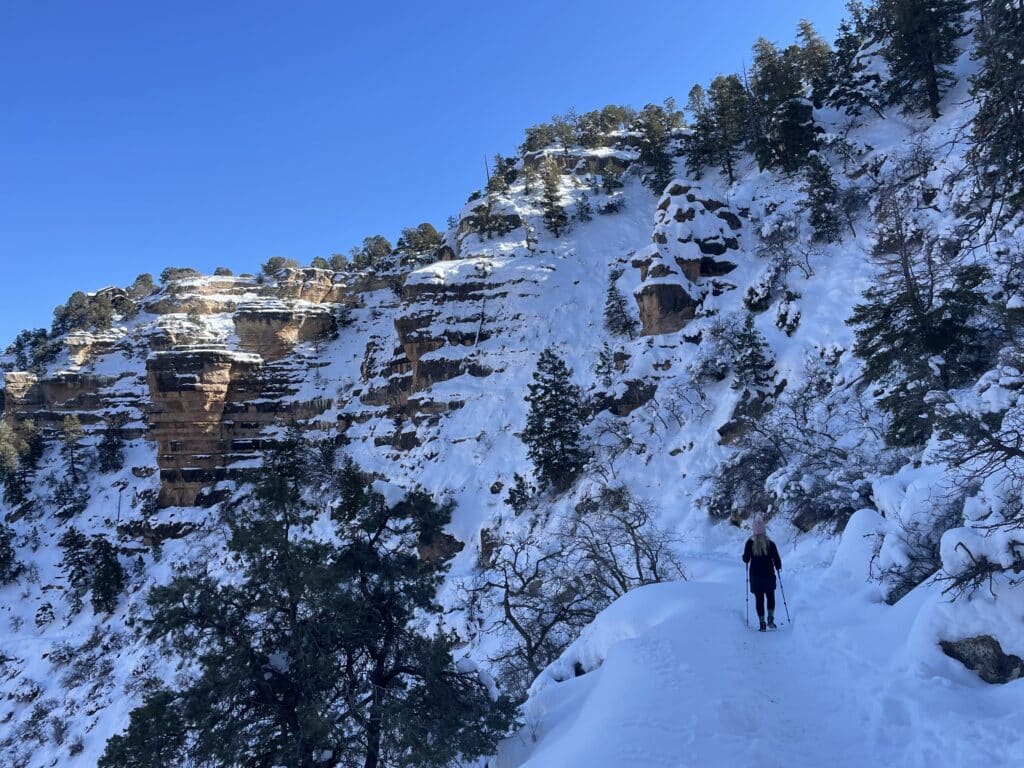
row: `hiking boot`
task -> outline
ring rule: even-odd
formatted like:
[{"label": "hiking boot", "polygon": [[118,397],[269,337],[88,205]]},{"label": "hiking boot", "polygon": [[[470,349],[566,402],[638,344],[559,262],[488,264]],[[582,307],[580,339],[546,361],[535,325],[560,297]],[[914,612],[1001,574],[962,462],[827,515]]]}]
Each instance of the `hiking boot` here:
[{"label": "hiking boot", "polygon": [[760,621],[759,631],[761,632],[765,632],[766,630],[766,624],[763,618]]},{"label": "hiking boot", "polygon": [[767,624],[768,628],[775,629],[777,628],[774,619],[773,615],[769,614]]}]

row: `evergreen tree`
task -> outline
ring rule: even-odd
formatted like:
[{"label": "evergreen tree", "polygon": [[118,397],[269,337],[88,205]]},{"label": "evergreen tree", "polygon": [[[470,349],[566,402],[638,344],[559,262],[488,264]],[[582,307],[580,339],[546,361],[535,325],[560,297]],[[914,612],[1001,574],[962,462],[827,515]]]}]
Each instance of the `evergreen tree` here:
[{"label": "evergreen tree", "polygon": [[855,337],[854,353],[865,360],[863,382],[876,385],[879,403],[890,419],[886,437],[890,445],[904,447],[921,445],[930,435],[934,417],[926,401],[927,392],[963,386],[984,369],[991,356],[995,323],[985,320],[988,300],[980,288],[989,275],[982,265],[962,266],[947,260],[929,231],[931,223],[918,211],[923,202],[915,198],[905,181],[906,169],[897,169],[895,176],[881,187],[878,197],[873,257],[878,269],[877,281],[864,293],[864,302],[856,306],[848,323],[854,327]]},{"label": "evergreen tree", "polygon": [[589,197],[584,191],[580,196],[579,202],[577,203],[576,218],[578,221],[585,222],[591,221],[593,217],[593,209],[590,203]]},{"label": "evergreen tree", "polygon": [[97,447],[98,465],[99,470],[103,473],[117,472],[124,467],[125,459],[125,441],[123,429],[124,417],[121,413],[113,417],[105,430],[102,438]]},{"label": "evergreen tree", "polygon": [[516,515],[520,515],[528,508],[530,503],[535,495],[536,491],[528,482],[524,477],[517,473],[514,473],[513,484],[508,493],[505,500],[506,502]]},{"label": "evergreen tree", "polygon": [[0,421],[0,479],[4,486],[4,500],[11,506],[18,506],[26,500],[29,489],[22,470],[25,456],[28,451],[28,446],[18,433],[14,430],[4,421]]},{"label": "evergreen tree", "polygon": [[14,532],[7,526],[0,522],[0,585],[7,584],[16,579],[23,569],[17,558],[17,554],[13,544]]},{"label": "evergreen tree", "polygon": [[869,25],[867,12],[858,0],[849,0],[847,7],[847,17],[840,23],[830,62],[830,74],[828,80],[830,87],[826,100],[827,104],[852,116],[859,116],[865,109],[869,109],[882,116],[881,77],[868,66],[867,58],[869,54],[865,49],[869,41]]},{"label": "evergreen tree", "polygon": [[155,286],[152,275],[148,273],[141,273],[136,278],[128,290],[129,295],[132,299],[137,300],[145,298],[154,292]]},{"label": "evergreen tree", "polygon": [[605,195],[610,195],[614,194],[616,190],[620,189],[624,186],[614,168],[608,167],[601,173],[601,189]]},{"label": "evergreen tree", "polygon": [[561,172],[556,162],[550,158],[546,158],[542,169],[543,189],[544,187],[542,204],[544,212],[543,218],[546,228],[556,237],[560,237],[568,228],[568,217],[561,203]]},{"label": "evergreen tree", "polygon": [[699,84],[695,84],[689,92],[687,108],[691,116],[691,130],[684,142],[687,172],[697,180],[702,177],[704,168],[715,163],[715,126],[710,103],[706,92]]},{"label": "evergreen tree", "polygon": [[640,132],[640,160],[651,172],[644,178],[648,186],[655,194],[661,194],[674,177],[674,164],[671,149],[673,132],[682,126],[682,114],[677,111],[674,100],[668,99],[663,107],[649,103],[639,113],[634,123],[634,129]]},{"label": "evergreen tree", "polygon": [[615,354],[613,349],[608,342],[604,342],[601,349],[598,354],[598,359],[595,365],[594,370],[602,384],[606,389],[612,386],[615,369]]},{"label": "evergreen tree", "polygon": [[522,436],[542,489],[550,487],[557,491],[563,491],[569,487],[586,463],[587,455],[582,445],[583,411],[584,406],[581,389],[571,381],[572,372],[550,346],[541,353],[526,399],[530,406],[526,424]]},{"label": "evergreen tree", "polygon": [[362,244],[351,249],[351,261],[352,267],[358,270],[380,270],[387,267],[393,250],[392,245],[388,239],[380,235],[365,237]]},{"label": "evergreen tree", "polygon": [[884,53],[890,69],[890,76],[884,87],[891,103],[900,104],[908,112],[927,108],[933,120],[938,118],[941,95],[954,80],[950,67],[957,55],[956,41],[963,33],[962,18],[965,8],[963,0],[878,0],[874,12],[886,41]]},{"label": "evergreen tree", "polygon": [[805,19],[798,22],[799,62],[801,77],[813,96],[815,106],[821,106],[831,87],[830,79],[832,51],[829,45],[816,31],[811,23]]},{"label": "evergreen tree", "polygon": [[972,124],[974,144],[971,151],[972,158],[978,167],[977,177],[999,220],[1005,220],[999,205],[1004,203],[1006,214],[1012,214],[1024,209],[1024,78],[1020,75],[1024,60],[1024,5],[1003,0],[978,0],[979,17],[975,30],[977,45],[975,55],[981,62],[980,70],[972,79],[972,95],[980,102]]},{"label": "evergreen tree", "polygon": [[334,533],[319,534],[324,521],[310,505],[297,461],[275,450],[249,503],[234,513],[228,544],[236,577],[218,582],[201,567],[179,573],[167,586],[153,588],[148,599],[152,614],[146,630],[151,642],[166,638],[195,672],[192,682],[180,690],[158,689],[132,714],[127,731],[109,740],[100,768],[162,768],[169,765],[278,766],[289,768],[334,768],[338,766],[438,768],[490,754],[513,721],[513,710],[505,698],[493,701],[478,673],[454,661],[452,637],[430,629],[430,617],[440,613],[435,594],[447,564],[419,556],[419,548],[432,540],[449,521],[452,510],[415,491],[393,506],[348,462],[338,483],[350,489],[333,513]]},{"label": "evergreen tree", "polygon": [[92,539],[90,548],[91,562],[90,586],[91,590],[91,602],[95,613],[113,613],[125,586],[126,574],[119,561],[114,547],[103,536],[97,536]]},{"label": "evergreen tree", "polygon": [[782,51],[762,37],[755,45],[751,86],[749,140],[761,168],[779,167],[788,172],[796,171],[816,144],[812,105],[804,96],[802,75],[805,53],[799,46],[790,46]]},{"label": "evergreen tree", "polygon": [[709,86],[708,93],[714,130],[711,145],[711,155],[714,161],[726,176],[730,184],[735,181],[735,165],[747,134],[748,114],[750,103],[747,91],[737,75],[717,76]]},{"label": "evergreen tree", "polygon": [[442,244],[443,237],[432,224],[425,222],[415,227],[403,229],[395,249],[404,263],[414,263],[418,258],[430,259]]},{"label": "evergreen tree", "polygon": [[816,152],[809,156],[804,173],[804,184],[802,191],[807,199],[807,207],[811,213],[809,217],[816,241],[834,242],[839,239],[840,226],[839,203],[839,191],[827,162]]},{"label": "evergreen tree", "polygon": [[78,486],[80,482],[82,469],[81,442],[84,436],[84,430],[79,419],[76,415],[72,414],[64,417],[62,425],[61,442],[61,452],[67,468],[67,476],[73,486]]},{"label": "evergreen tree", "polygon": [[635,337],[637,329],[637,323],[629,313],[626,298],[618,289],[616,284],[623,271],[614,269],[609,275],[604,312],[604,321],[606,329],[615,336],[625,336],[631,339]]},{"label": "evergreen tree", "polygon": [[261,272],[268,277],[272,277],[285,268],[296,269],[300,266],[296,260],[280,256],[274,256],[261,265]]},{"label": "evergreen tree", "polygon": [[63,555],[60,566],[65,576],[68,587],[68,595],[72,610],[76,612],[81,610],[83,597],[89,586],[92,579],[92,566],[89,539],[74,527],[69,527],[60,538],[59,545],[63,551]]},{"label": "evergreen tree", "polygon": [[732,342],[737,351],[733,364],[733,376],[732,385],[733,389],[765,390],[774,382],[774,362],[766,340],[754,325],[753,315],[748,313],[741,328]]}]

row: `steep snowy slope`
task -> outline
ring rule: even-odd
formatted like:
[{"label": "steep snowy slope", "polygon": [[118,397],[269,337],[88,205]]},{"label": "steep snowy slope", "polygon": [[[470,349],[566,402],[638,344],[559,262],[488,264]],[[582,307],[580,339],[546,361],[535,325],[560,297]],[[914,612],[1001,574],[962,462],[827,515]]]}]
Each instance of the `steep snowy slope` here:
[{"label": "steep snowy slope", "polygon": [[[964,546],[1012,567],[1013,535],[986,535],[985,515],[1006,499],[993,484],[953,490],[955,472],[932,442],[924,451],[886,445],[885,422],[846,321],[876,278],[874,213],[886,180],[907,162],[922,166],[907,183],[919,214],[934,233],[960,237],[956,203],[967,194],[964,129],[973,114],[966,80],[976,65],[964,50],[941,118],[815,110],[822,158],[843,187],[846,216],[837,242],[815,242],[808,219],[804,179],[739,158],[733,183],[711,168],[697,180],[674,155],[674,179],[655,195],[633,131],[611,131],[597,148],[551,146],[522,154],[500,191],[475,193],[432,257],[371,270],[284,269],[261,278],[178,274],[138,301],[138,313],[118,312],[109,333],[60,335],[61,348],[34,371],[7,371],[3,422],[15,431],[34,421],[46,440],[25,500],[3,502],[23,571],[0,591],[0,765],[93,766],[153,681],[169,684],[188,676],[189,664],[141,638],[148,591],[171,580],[177,565],[202,563],[214,577],[226,574],[225,509],[246,490],[267,448],[295,421],[313,438],[330,440],[391,490],[421,488],[456,505],[445,546],[454,559],[440,595],[462,653],[502,678],[516,643],[494,585],[511,552],[527,559],[571,557],[589,513],[630,513],[680,560],[684,580],[671,557],[585,606],[597,619],[575,617],[531,663],[543,667],[523,708],[524,726],[502,746],[494,766],[640,765],[1010,765],[1023,752],[1024,682],[988,686],[940,645],[983,636],[997,640],[1003,653],[1024,656],[1023,598],[1005,577],[954,603],[938,580],[965,564]],[[532,374],[545,347],[561,355],[585,395],[587,466],[567,491],[533,494],[518,510],[508,499],[517,477],[536,479],[522,439]],[[750,511],[772,510],[794,622],[764,637],[744,625],[744,575],[738,559]],[[113,543],[128,580],[113,612],[77,605],[59,543],[70,528]],[[67,415],[81,420],[88,455],[120,418],[128,448],[123,468],[104,474],[90,467],[75,499],[60,498]],[[992,304],[1020,308],[1005,256],[1019,230],[971,251],[972,259],[992,268]],[[974,404],[1015,402],[1024,383],[1007,362],[955,395]],[[558,168],[555,196],[574,221],[552,235],[542,194],[528,168]],[[602,317],[610,284],[625,295],[640,334],[611,334]],[[565,572],[525,579],[520,596],[566,602]],[[914,531],[926,534],[930,570],[917,572]],[[748,365],[754,346],[767,364]]]}]

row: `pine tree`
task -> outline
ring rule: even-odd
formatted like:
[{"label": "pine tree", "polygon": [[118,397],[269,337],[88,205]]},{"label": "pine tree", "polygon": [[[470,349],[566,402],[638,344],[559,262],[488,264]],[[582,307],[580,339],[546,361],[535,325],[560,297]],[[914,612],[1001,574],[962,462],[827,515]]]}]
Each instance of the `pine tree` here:
[{"label": "pine tree", "polygon": [[572,373],[553,348],[548,347],[540,355],[526,399],[530,407],[522,437],[542,489],[551,488],[559,492],[567,489],[579,474],[588,459],[582,444],[583,412],[584,405],[581,389],[571,381]]},{"label": "pine tree", "polygon": [[802,191],[807,199],[807,206],[810,212],[809,217],[816,241],[834,242],[839,239],[840,226],[839,203],[839,191],[827,162],[816,152],[809,156],[804,173],[804,184]]},{"label": "pine tree", "polygon": [[867,12],[858,0],[849,0],[847,7],[847,17],[840,23],[830,62],[829,91],[825,100],[827,104],[852,116],[859,116],[865,109],[869,109],[882,117],[881,76],[868,67],[866,47],[869,41],[869,26]]},{"label": "pine tree", "polygon": [[747,135],[748,115],[750,104],[749,95],[737,75],[717,76],[709,85],[708,94],[714,131],[711,146],[711,154],[715,164],[719,166],[731,185],[735,179],[735,166]]},{"label": "pine tree", "polygon": [[124,416],[119,414],[111,419],[97,448],[98,468],[103,473],[117,472],[124,467],[125,459],[125,441],[123,429]]},{"label": "pine tree", "polygon": [[97,536],[92,539],[90,548],[91,560],[91,573],[90,582],[92,607],[96,613],[113,613],[125,586],[126,574],[119,561],[114,547],[103,536]]},{"label": "pine tree", "polygon": [[732,342],[737,351],[733,364],[733,376],[732,385],[733,389],[765,390],[774,382],[774,363],[770,349],[762,334],[755,328],[753,315],[748,313],[741,328]]},{"label": "pine tree", "polygon": [[561,173],[556,161],[546,157],[542,171],[543,186],[544,190],[542,204],[544,212],[543,216],[545,225],[556,238],[561,236],[568,228],[568,217],[561,203]]},{"label": "pine tree", "polygon": [[750,91],[751,95],[749,128],[752,132],[748,138],[761,168],[779,167],[788,172],[795,171],[804,161],[807,155],[816,145],[812,105],[804,96],[802,73],[805,62],[805,52],[795,44],[781,51],[773,44],[761,37],[754,47],[753,70]]},{"label": "pine tree", "polygon": [[926,108],[935,120],[940,116],[939,107],[942,94],[954,80],[950,67],[958,53],[955,41],[963,34],[962,18],[965,8],[963,0],[879,0],[873,10],[883,35],[888,39],[883,52],[890,68],[890,77],[884,87],[891,103],[902,105],[906,113]]},{"label": "pine tree", "polygon": [[76,486],[81,482],[80,474],[82,470],[81,441],[84,436],[84,430],[79,419],[76,415],[72,414],[64,417],[61,436],[61,453],[66,465],[69,481]]},{"label": "pine tree", "polygon": [[[971,79],[971,94],[980,102],[972,124],[974,143],[970,154],[978,169],[977,178],[1000,222],[1024,208],[1024,79],[1021,75],[1024,58],[1024,5],[1003,0],[979,0],[979,17],[975,32],[977,43],[975,57],[981,61],[980,71]],[[1005,211],[999,209],[1001,204],[1005,205]]]},{"label": "pine tree", "polygon": [[674,164],[670,146],[673,132],[682,125],[682,116],[676,109],[673,100],[667,100],[664,107],[648,103],[639,113],[634,124],[634,129],[641,132],[640,145],[640,160],[651,172],[644,178],[648,186],[655,194],[661,194],[674,177]]},{"label": "pine tree", "polygon": [[232,514],[228,545],[234,578],[216,580],[201,565],[179,573],[168,585],[155,587],[147,598],[153,618],[146,624],[149,641],[169,640],[189,666],[191,681],[178,690],[157,689],[132,713],[127,731],[109,740],[99,768],[163,768],[168,765],[287,766],[298,768],[335,768],[339,766],[437,768],[490,754],[514,720],[513,708],[505,697],[494,700],[477,672],[454,661],[452,637],[430,629],[430,618],[441,613],[435,595],[447,562],[422,556],[420,549],[434,539],[451,518],[451,505],[440,505],[419,491],[392,505],[350,461],[341,472],[348,491],[330,515],[336,529],[324,532],[310,496],[336,497],[337,486],[315,490],[295,485],[301,469],[283,446],[272,451],[255,495]]},{"label": "pine tree", "polygon": [[702,178],[704,168],[715,163],[715,126],[710,103],[706,91],[697,83],[691,88],[688,97],[688,110],[691,116],[691,130],[684,142],[684,151],[687,171],[696,181]]},{"label": "pine tree", "polygon": [[508,493],[505,500],[506,502],[516,515],[522,514],[528,507],[537,491],[528,482],[524,477],[517,473],[514,473],[513,484]]},{"label": "pine tree", "polygon": [[615,354],[613,349],[608,342],[604,342],[601,349],[598,354],[598,359],[595,365],[594,370],[602,384],[606,389],[612,386],[615,369]]},{"label": "pine tree", "polygon": [[832,51],[829,45],[816,31],[811,23],[806,20],[800,20],[798,24],[798,38],[800,47],[799,56],[799,62],[801,77],[813,96],[814,104],[820,107],[831,88],[830,80]]},{"label": "pine tree", "polygon": [[23,569],[17,558],[17,554],[13,543],[14,533],[10,527],[0,523],[0,585],[7,584],[16,579]]},{"label": "pine tree", "polygon": [[940,243],[930,236],[930,222],[919,210],[922,204],[904,179],[916,169],[899,167],[877,193],[875,244],[872,255],[879,275],[847,322],[855,329],[854,353],[865,360],[863,382],[876,385],[879,404],[890,417],[886,438],[891,446],[908,447],[921,445],[929,437],[934,419],[925,397],[930,390],[946,390],[966,384],[988,366],[997,324],[985,319],[988,300],[981,288],[989,274],[981,265],[962,266],[943,257],[939,250]]},{"label": "pine tree", "polygon": [[590,203],[589,197],[584,191],[580,196],[579,202],[577,203],[576,218],[578,221],[585,222],[591,221],[593,217],[593,209]]},{"label": "pine tree", "polygon": [[601,173],[601,188],[605,195],[612,195],[617,190],[622,188],[623,184],[618,175],[613,168],[609,166]]},{"label": "pine tree", "polygon": [[609,275],[604,312],[604,321],[606,329],[615,336],[623,336],[633,339],[637,331],[637,323],[629,312],[626,298],[618,289],[616,284],[618,279],[622,274],[621,270],[613,270]]},{"label": "pine tree", "polygon": [[60,566],[65,576],[68,586],[68,593],[72,611],[76,612],[81,609],[83,602],[83,596],[88,589],[92,578],[92,564],[90,552],[89,539],[74,527],[69,527],[60,538],[59,545],[63,551],[63,555]]}]

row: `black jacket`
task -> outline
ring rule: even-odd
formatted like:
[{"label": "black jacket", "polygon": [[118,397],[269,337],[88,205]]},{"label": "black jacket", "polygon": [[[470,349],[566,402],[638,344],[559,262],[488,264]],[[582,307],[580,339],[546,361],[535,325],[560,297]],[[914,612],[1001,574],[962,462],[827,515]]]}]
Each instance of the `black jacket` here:
[{"label": "black jacket", "polygon": [[752,538],[747,540],[742,558],[744,563],[749,563],[749,586],[752,593],[765,593],[774,591],[776,584],[775,570],[781,570],[782,565],[780,556],[774,542],[769,539],[767,554],[759,556],[752,553],[753,542]]}]

